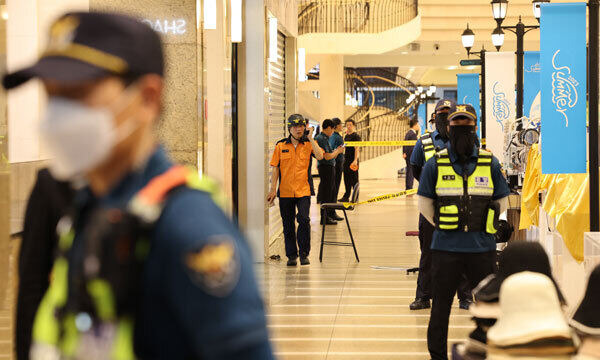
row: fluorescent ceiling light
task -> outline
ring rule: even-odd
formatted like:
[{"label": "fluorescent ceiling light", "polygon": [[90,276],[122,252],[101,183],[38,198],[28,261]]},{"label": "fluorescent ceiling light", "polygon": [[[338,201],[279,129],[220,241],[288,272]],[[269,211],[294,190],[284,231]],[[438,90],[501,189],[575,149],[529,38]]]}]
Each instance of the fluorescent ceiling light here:
[{"label": "fluorescent ceiling light", "polygon": [[298,71],[299,81],[302,82],[306,81],[306,77],[305,60],[306,55],[305,48],[298,48]]},{"label": "fluorescent ceiling light", "polygon": [[231,0],[231,41],[234,43],[238,43],[242,42],[242,0]]},{"label": "fluorescent ceiling light", "polygon": [[269,20],[269,62],[277,62],[277,46],[278,38],[277,40],[278,30],[278,19],[272,16]]},{"label": "fluorescent ceiling light", "polygon": [[204,0],[204,29],[210,30],[211,29],[216,29],[217,21],[217,5],[216,0]]}]

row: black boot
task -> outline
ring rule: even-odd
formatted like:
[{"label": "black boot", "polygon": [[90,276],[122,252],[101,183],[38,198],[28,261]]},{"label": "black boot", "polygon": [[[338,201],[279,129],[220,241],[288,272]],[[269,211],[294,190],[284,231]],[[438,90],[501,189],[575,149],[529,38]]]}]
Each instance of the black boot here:
[{"label": "black boot", "polygon": [[410,310],[418,310],[427,309],[431,307],[430,302],[430,300],[428,299],[417,298],[416,300],[409,305]]}]

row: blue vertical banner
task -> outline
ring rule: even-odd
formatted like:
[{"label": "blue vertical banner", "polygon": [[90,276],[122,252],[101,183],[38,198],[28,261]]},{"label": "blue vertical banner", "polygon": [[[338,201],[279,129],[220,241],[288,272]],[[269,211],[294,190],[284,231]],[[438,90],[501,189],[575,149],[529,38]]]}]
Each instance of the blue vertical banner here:
[{"label": "blue vertical banner", "polygon": [[475,74],[470,73],[468,74],[457,74],[457,104],[469,104],[473,106],[475,110],[478,117],[477,126],[478,124],[478,136],[480,136],[480,122],[481,118],[480,103],[480,84],[479,80],[480,74]]},{"label": "blue vertical banner", "polygon": [[540,75],[541,71],[540,58],[540,52],[536,51],[528,51],[524,53],[524,76],[523,107],[523,115],[528,117],[529,119],[536,114],[539,114],[539,103],[533,104],[540,91]]},{"label": "blue vertical banner", "polygon": [[587,87],[586,58],[586,3],[542,3],[541,8],[540,38],[541,88],[541,132],[542,174],[586,173],[586,91]]},{"label": "blue vertical banner", "polygon": [[418,117],[420,126],[422,130],[421,131],[422,135],[424,133],[426,128],[427,122],[427,108],[425,103],[421,103],[418,108]]}]

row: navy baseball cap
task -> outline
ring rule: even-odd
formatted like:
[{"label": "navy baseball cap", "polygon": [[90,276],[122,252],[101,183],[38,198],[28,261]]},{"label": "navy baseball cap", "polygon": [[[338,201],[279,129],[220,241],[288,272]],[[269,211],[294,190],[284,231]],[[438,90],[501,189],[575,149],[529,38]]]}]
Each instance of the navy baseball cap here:
[{"label": "navy baseball cap", "polygon": [[164,59],[160,37],[151,27],[132,17],[111,13],[87,12],[66,13],[52,24],[48,46],[36,64],[4,76],[2,85],[7,89],[15,88],[33,78],[47,79],[66,84],[74,84],[97,79],[111,75],[130,79],[134,79],[146,74],[164,75]]},{"label": "navy baseball cap", "polygon": [[461,117],[465,117],[476,122],[477,118],[476,112],[472,105],[468,104],[458,104],[460,105],[456,105],[455,111],[450,113],[448,120],[451,121],[456,118]]},{"label": "navy baseball cap", "polygon": [[450,111],[450,113],[452,113],[454,108],[456,105],[454,100],[450,99],[442,99],[438,101],[436,105],[435,110],[437,112],[444,109],[449,109]]}]

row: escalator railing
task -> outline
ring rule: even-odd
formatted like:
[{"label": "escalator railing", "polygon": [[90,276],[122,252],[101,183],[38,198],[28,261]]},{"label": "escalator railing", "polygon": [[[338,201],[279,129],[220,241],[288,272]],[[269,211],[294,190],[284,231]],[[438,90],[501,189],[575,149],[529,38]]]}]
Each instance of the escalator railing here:
[{"label": "escalator railing", "polygon": [[[347,118],[356,121],[357,131],[363,141],[398,141],[403,140],[405,134],[408,130],[411,116],[415,113],[418,102],[417,96],[409,103],[391,110],[387,109],[383,114],[375,115],[383,109],[375,104],[375,94],[369,80],[373,80],[388,83],[392,86],[398,87],[399,91],[405,92],[404,100],[416,91],[416,85],[399,75],[382,69],[375,71],[370,71],[368,75],[361,75],[360,69],[346,68],[346,92],[356,97],[363,93],[362,103],[352,115]],[[364,161],[382,156],[399,148],[395,146],[362,147],[360,158]],[[380,75],[379,70],[384,71]]]},{"label": "escalator railing", "polygon": [[379,33],[408,23],[418,15],[418,0],[298,0],[299,11],[298,22],[299,35],[311,33]]}]

